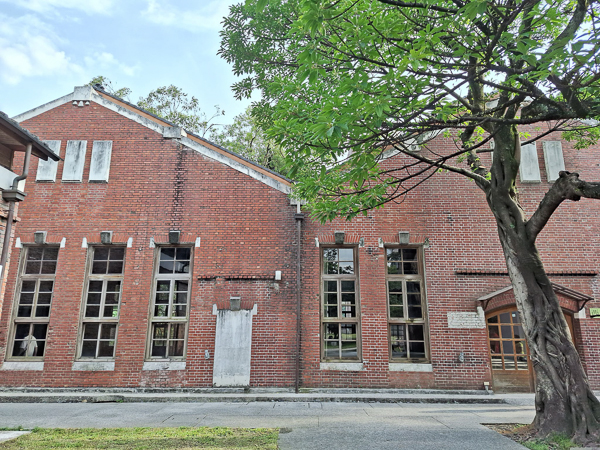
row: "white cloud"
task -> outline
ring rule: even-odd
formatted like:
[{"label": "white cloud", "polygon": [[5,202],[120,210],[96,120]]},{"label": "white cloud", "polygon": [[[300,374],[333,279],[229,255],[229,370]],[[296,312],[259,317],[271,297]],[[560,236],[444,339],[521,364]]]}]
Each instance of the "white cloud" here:
[{"label": "white cloud", "polygon": [[111,13],[114,5],[114,0],[29,0],[0,0],[0,2],[9,2],[13,5],[40,13],[46,13],[60,9],[76,9],[84,12],[88,14],[107,14]]},{"label": "white cloud", "polygon": [[61,41],[44,23],[31,16],[25,16],[18,18],[11,18],[0,14],[0,79],[11,85],[17,84],[24,77],[55,75],[70,72],[81,72],[81,67],[71,62],[70,58],[57,46]]},{"label": "white cloud", "polygon": [[184,10],[173,5],[167,0],[147,0],[147,9],[141,13],[145,17],[151,22],[161,25],[178,27],[193,32],[201,32],[209,30],[217,30],[221,28],[221,20],[229,13],[229,3],[222,1],[211,1],[206,5],[194,10]]},{"label": "white cloud", "polygon": [[129,66],[117,60],[112,53],[104,52],[97,52],[90,56],[86,56],[84,59],[87,69],[95,73],[104,73],[107,71],[116,67],[126,75],[129,76],[133,76],[139,67],[135,66]]}]

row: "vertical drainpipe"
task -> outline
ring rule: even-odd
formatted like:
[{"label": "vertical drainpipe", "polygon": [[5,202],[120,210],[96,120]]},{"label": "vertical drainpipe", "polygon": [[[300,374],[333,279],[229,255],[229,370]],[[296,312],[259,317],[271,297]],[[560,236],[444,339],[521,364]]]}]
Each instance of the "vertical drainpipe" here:
[{"label": "vertical drainpipe", "polygon": [[301,338],[301,252],[302,248],[301,244],[302,232],[302,222],[304,218],[304,214],[301,213],[300,208],[300,203],[298,200],[297,207],[297,211],[294,217],[296,221],[297,239],[297,256],[296,279],[296,327],[297,331],[296,336],[296,350],[295,373],[295,392],[299,393],[300,375],[300,360]]},{"label": "vertical drainpipe", "polygon": [[[16,201],[9,201],[9,209],[7,218],[7,222],[1,256],[0,257],[0,266],[2,267],[2,271],[0,274],[0,285],[4,278],[5,267],[8,257],[8,251],[10,247],[10,237],[12,233],[12,228],[14,216],[15,205]],[[13,191],[18,189],[18,182],[27,178],[32,148],[32,143],[27,143],[22,175],[15,177],[12,184],[11,189]]]}]

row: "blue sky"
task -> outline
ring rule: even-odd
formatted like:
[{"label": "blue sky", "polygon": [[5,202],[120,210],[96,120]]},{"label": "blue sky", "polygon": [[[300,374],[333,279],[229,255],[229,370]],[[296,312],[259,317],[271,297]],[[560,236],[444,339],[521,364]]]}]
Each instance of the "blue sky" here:
[{"label": "blue sky", "polygon": [[230,87],[235,80],[229,65],[218,56],[220,22],[235,1],[117,0],[0,0],[0,110],[12,116],[72,92],[74,86],[87,84],[94,76],[101,75],[108,77],[116,88],[129,87],[133,91],[129,99],[134,102],[157,87],[173,84],[199,99],[203,110],[211,116],[217,104],[227,113],[217,121],[228,123],[251,102],[235,100]]}]

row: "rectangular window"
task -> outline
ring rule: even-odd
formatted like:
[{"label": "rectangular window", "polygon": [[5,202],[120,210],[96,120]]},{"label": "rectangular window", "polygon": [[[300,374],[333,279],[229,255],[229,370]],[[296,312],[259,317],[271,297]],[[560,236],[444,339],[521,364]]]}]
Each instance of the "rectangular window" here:
[{"label": "rectangular window", "polygon": [[114,359],[123,279],[125,247],[103,247],[99,246],[91,248],[91,256],[89,264],[87,286],[85,296],[85,304],[83,313],[80,352],[80,358],[90,358],[94,359],[103,358]]},{"label": "rectangular window", "polygon": [[26,247],[24,259],[18,283],[19,288],[16,297],[18,301],[14,314],[14,335],[11,356],[17,358],[35,357],[43,358],[45,351],[49,318],[53,293],[59,247]]},{"label": "rectangular window", "polygon": [[112,141],[94,141],[93,143],[89,177],[89,181],[102,182],[108,182],[112,149]]},{"label": "rectangular window", "polygon": [[322,268],[321,272],[322,292],[322,324],[321,328],[322,342],[322,359],[328,361],[356,361],[360,359],[360,349],[359,304],[357,270],[354,248],[322,248]]},{"label": "rectangular window", "polygon": [[[36,181],[46,181],[55,182],[58,165],[58,162],[48,158],[48,160],[39,159],[36,177]],[[47,140],[43,142],[57,155],[60,156],[61,140]]]},{"label": "rectangular window", "polygon": [[66,147],[65,156],[63,167],[62,181],[73,181],[82,182],[83,174],[87,144],[87,141],[69,140]]},{"label": "rectangular window", "polygon": [[185,355],[186,335],[189,312],[189,298],[191,274],[191,248],[181,247],[163,247],[158,249],[158,259],[156,268],[151,317],[150,343],[149,358],[154,359],[183,359]]},{"label": "rectangular window", "polygon": [[391,360],[401,360],[419,362],[428,361],[427,324],[427,312],[424,288],[422,253],[418,248],[386,248],[387,273],[386,280],[387,287],[389,334],[389,350]]}]

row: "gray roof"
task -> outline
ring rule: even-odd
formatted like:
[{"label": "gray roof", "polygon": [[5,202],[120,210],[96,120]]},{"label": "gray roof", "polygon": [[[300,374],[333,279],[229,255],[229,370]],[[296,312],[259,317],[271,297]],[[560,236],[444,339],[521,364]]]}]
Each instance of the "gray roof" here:
[{"label": "gray roof", "polygon": [[59,162],[60,157],[54,153],[51,149],[36,136],[21,126],[16,122],[8,117],[4,112],[0,111],[0,145],[7,148],[12,151],[19,151],[24,152],[28,144],[32,143],[32,154],[44,160],[52,159]]}]

